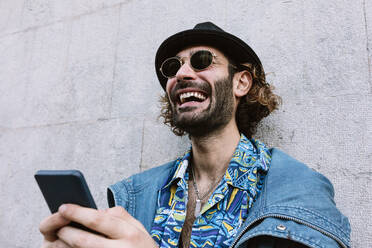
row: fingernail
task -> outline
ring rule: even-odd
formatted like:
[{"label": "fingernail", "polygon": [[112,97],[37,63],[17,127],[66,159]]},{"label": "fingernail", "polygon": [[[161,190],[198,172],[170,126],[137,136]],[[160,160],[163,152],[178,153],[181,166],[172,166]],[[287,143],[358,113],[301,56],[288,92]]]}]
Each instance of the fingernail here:
[{"label": "fingernail", "polygon": [[64,212],[65,211],[67,207],[63,204],[59,207],[58,211],[60,212]]}]

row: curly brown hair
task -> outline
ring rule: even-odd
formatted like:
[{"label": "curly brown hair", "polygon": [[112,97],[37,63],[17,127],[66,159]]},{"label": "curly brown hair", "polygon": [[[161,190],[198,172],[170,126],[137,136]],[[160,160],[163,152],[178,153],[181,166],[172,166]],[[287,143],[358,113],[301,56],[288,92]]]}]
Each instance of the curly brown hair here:
[{"label": "curly brown hair", "polygon": [[[256,133],[257,125],[261,120],[279,107],[282,101],[280,96],[273,93],[274,87],[267,83],[265,75],[261,66],[255,66],[250,63],[246,63],[235,66],[233,66],[230,61],[229,68],[229,73],[230,79],[237,71],[247,70],[252,76],[252,86],[248,93],[240,99],[235,116],[238,128],[239,131],[249,138],[250,138]],[[185,131],[175,126],[173,120],[171,107],[167,93],[160,97],[161,111],[159,118],[163,118],[164,124],[170,126],[173,133],[180,137],[186,134]]]}]

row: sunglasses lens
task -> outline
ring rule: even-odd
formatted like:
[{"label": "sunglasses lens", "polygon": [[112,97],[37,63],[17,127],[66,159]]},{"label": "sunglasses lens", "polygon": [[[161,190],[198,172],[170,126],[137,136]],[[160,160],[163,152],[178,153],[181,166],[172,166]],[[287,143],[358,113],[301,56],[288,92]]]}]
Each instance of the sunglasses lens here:
[{"label": "sunglasses lens", "polygon": [[213,60],[213,56],[211,52],[210,51],[202,50],[200,51],[198,51],[191,56],[190,61],[191,64],[193,68],[197,70],[201,70],[205,69],[211,65]]},{"label": "sunglasses lens", "polygon": [[[213,54],[209,51],[205,50],[201,50],[196,52],[190,57],[190,62],[191,66],[194,70],[199,71],[203,70],[209,67],[212,63],[213,59]],[[172,57],[164,61],[160,69],[162,73],[165,77],[170,78],[175,76],[182,65],[182,63],[180,59],[176,57]]]},{"label": "sunglasses lens", "polygon": [[174,77],[181,66],[181,62],[176,58],[170,58],[163,62],[161,69],[162,72],[165,77]]}]

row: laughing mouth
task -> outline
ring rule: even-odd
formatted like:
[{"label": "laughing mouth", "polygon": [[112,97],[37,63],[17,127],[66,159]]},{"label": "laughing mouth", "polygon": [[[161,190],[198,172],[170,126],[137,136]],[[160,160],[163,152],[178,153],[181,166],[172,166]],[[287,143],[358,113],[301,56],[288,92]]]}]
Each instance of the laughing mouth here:
[{"label": "laughing mouth", "polygon": [[178,96],[179,103],[182,104],[188,102],[193,102],[191,101],[198,102],[203,102],[207,97],[206,95],[200,92],[195,91],[192,91],[188,92],[180,93]]}]

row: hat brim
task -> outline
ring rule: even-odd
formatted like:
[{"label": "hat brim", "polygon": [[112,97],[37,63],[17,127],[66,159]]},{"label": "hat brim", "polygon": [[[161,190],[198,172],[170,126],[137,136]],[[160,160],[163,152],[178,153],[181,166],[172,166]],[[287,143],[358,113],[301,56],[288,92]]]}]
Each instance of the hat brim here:
[{"label": "hat brim", "polygon": [[158,79],[163,89],[165,90],[167,81],[168,79],[161,74],[160,67],[163,61],[168,58],[174,56],[181,50],[187,47],[198,45],[206,45],[211,46],[219,50],[230,59],[237,63],[251,63],[258,66],[263,71],[261,63],[255,52],[243,41],[239,38],[226,32],[222,32],[211,30],[203,30],[192,29],[180,32],[166,39],[160,46],[156,54],[155,61],[155,67]]}]

